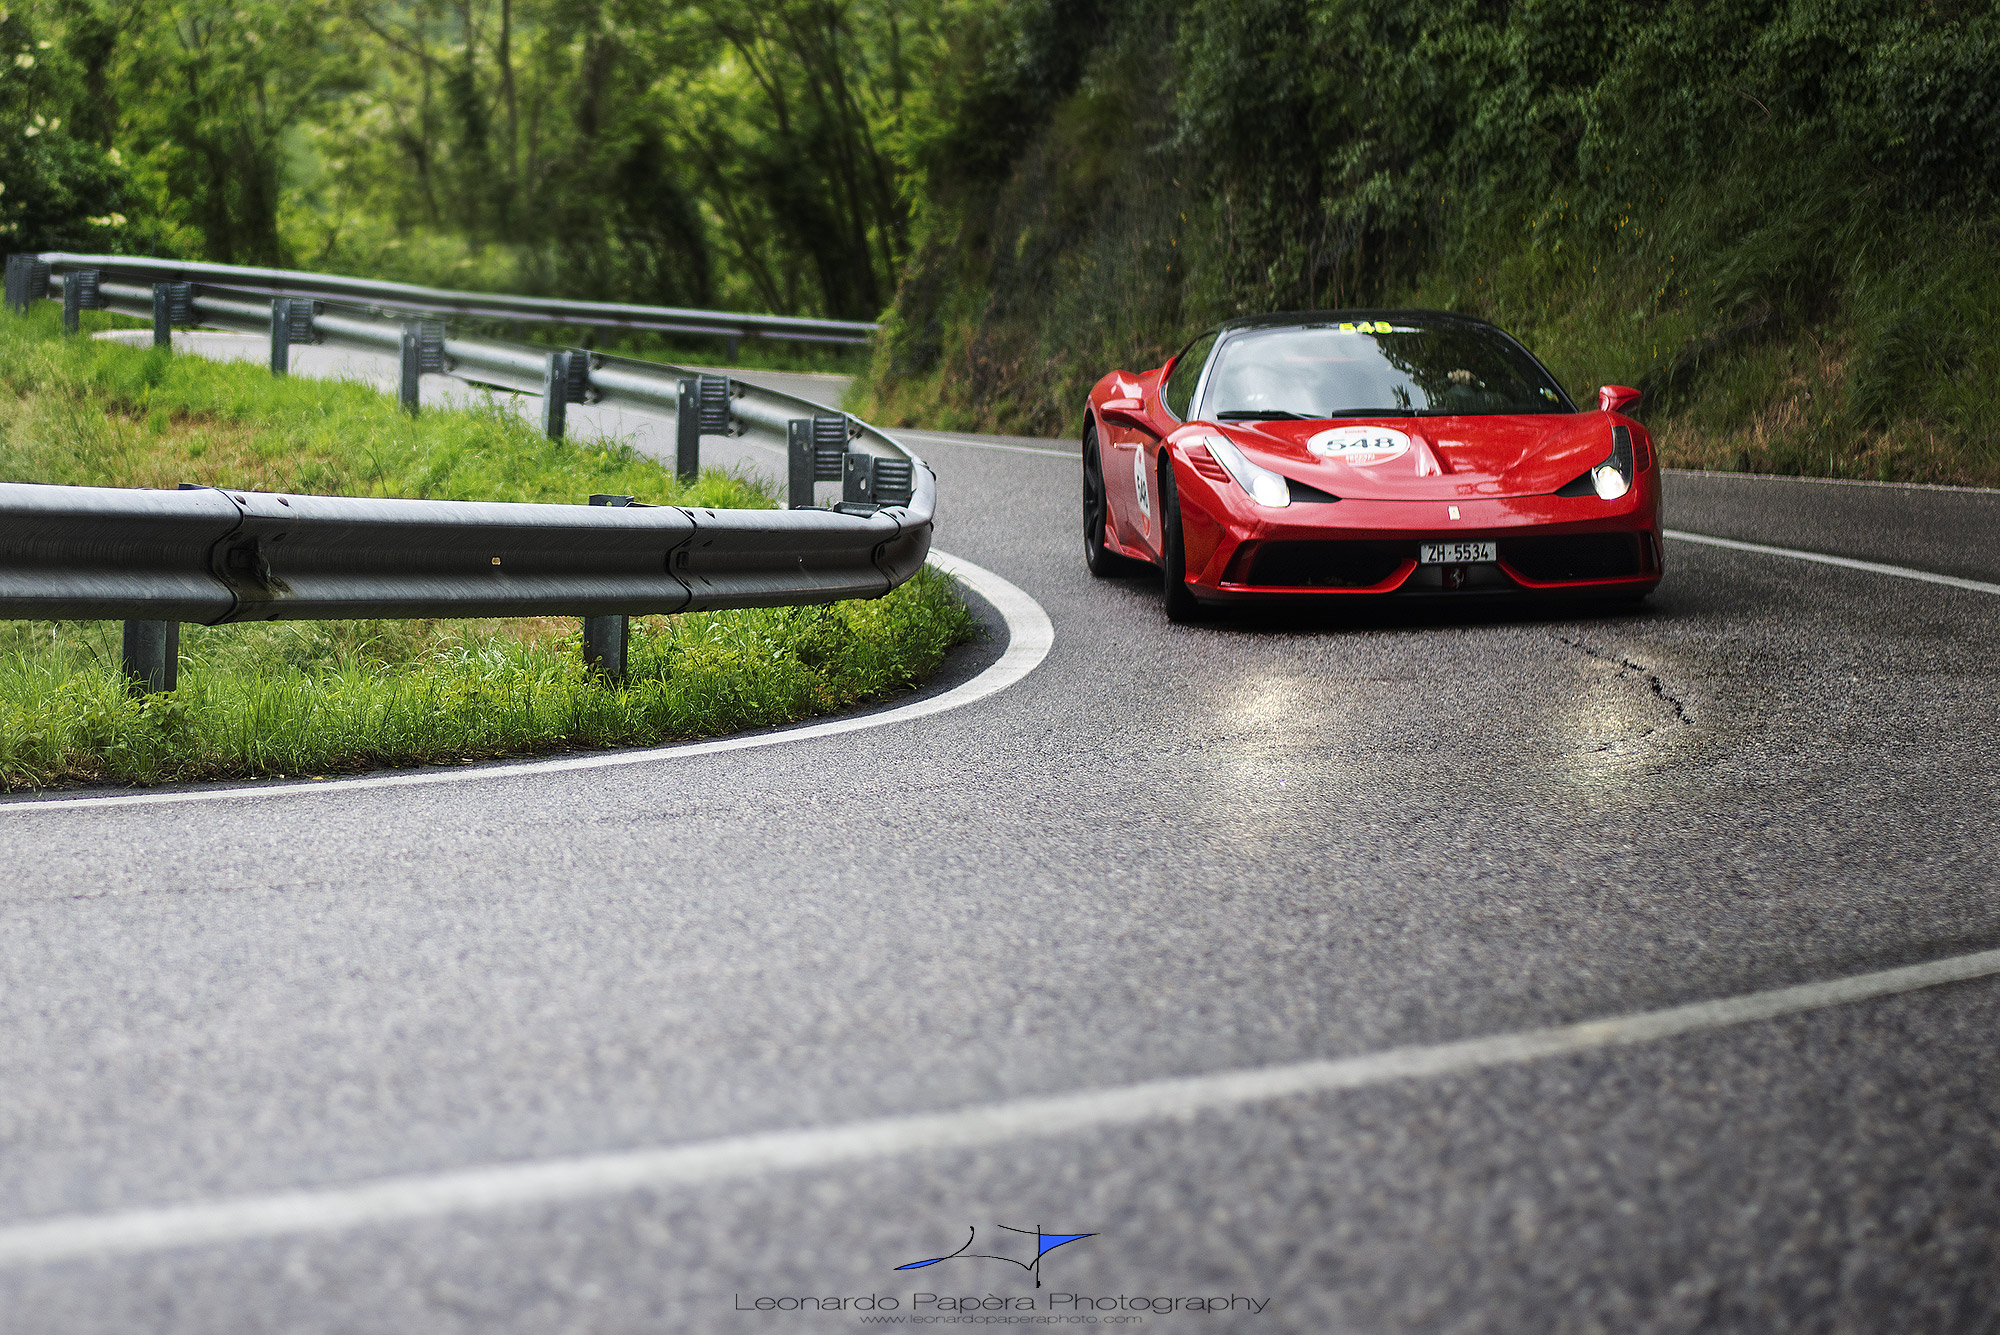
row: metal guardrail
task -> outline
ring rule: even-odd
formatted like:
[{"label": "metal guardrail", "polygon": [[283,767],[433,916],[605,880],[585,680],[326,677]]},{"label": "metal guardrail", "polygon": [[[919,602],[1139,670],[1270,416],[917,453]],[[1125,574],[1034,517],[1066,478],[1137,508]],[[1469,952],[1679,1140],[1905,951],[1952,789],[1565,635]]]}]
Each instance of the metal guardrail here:
[{"label": "metal guardrail", "polygon": [[214,295],[240,293],[264,297],[293,296],[326,300],[393,317],[421,315],[719,336],[735,340],[747,337],[842,343],[867,343],[880,326],[866,322],[734,313],[660,306],[578,301],[459,291],[335,275],[141,257],[44,252],[33,257],[57,273],[75,270],[96,272],[109,282],[147,286],[160,282],[189,283]]},{"label": "metal guardrail", "polygon": [[[640,506],[623,497],[593,497],[591,507],[281,495],[193,487],[173,492],[0,483],[0,618],[124,619],[126,671],[142,689],[173,689],[179,624],[288,619],[582,615],[586,657],[612,678],[621,676],[630,614],[805,604],[881,596],[914,574],[928,553],[935,503],[935,479],[923,461],[871,425],[806,400],[683,367],[448,335],[443,320],[398,321],[284,294],[253,301],[172,276],[141,288],[63,255],[9,257],[7,306],[60,296],[70,331],[84,308],[153,316],[155,342],[168,344],[173,326],[199,324],[269,334],[273,372],[284,373],[294,343],[334,343],[398,356],[404,405],[415,412],[422,374],[443,374],[543,396],[542,428],[560,438],[568,402],[612,402],[676,420],[677,473],[694,476],[702,435],[763,435],[787,450],[790,509],[774,511]],[[815,483],[840,481],[842,499],[830,509],[813,506]]]}]

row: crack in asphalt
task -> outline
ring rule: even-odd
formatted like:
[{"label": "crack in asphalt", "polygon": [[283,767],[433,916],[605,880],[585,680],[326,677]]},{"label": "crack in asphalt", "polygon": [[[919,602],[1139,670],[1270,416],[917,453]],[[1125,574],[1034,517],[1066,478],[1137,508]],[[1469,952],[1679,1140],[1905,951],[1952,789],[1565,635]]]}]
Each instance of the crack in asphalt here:
[{"label": "crack in asphalt", "polygon": [[1694,719],[1684,698],[1668,689],[1662,677],[1649,665],[1613,652],[1599,649],[1580,637],[1575,638],[1556,636],[1559,641],[1599,661],[1614,664],[1618,667],[1620,678],[1638,676],[1660,700],[1671,708],[1676,719],[1683,727],[1694,727]]}]

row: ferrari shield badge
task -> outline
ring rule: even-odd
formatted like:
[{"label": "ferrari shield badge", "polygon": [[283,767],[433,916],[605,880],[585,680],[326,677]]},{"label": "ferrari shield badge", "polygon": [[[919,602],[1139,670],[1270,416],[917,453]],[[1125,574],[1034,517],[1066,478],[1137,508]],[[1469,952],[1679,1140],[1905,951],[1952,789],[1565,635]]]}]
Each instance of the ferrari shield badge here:
[{"label": "ferrari shield badge", "polygon": [[1403,432],[1387,428],[1368,426],[1350,426],[1331,429],[1314,435],[1307,443],[1307,448],[1313,455],[1358,466],[1377,465],[1403,456],[1413,447],[1410,437]]},{"label": "ferrari shield badge", "polygon": [[1147,517],[1151,517],[1150,493],[1145,466],[1145,453],[1143,449],[1133,451],[1134,484],[1137,504],[1142,514]]}]

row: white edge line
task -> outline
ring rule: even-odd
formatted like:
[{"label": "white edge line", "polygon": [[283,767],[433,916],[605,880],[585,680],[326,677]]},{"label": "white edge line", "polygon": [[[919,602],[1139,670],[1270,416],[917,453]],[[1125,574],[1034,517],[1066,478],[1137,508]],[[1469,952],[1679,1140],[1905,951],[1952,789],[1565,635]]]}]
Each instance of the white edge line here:
[{"label": "white edge line", "polygon": [[21,799],[0,803],[0,815],[222,800],[259,799],[579,771],[698,757],[822,738],[912,721],[972,704],[1017,683],[1041,663],[1053,645],[1054,631],[1047,613],[1030,595],[995,573],[957,557],[933,549],[927,562],[957,579],[995,608],[1007,627],[1009,642],[999,658],[971,679],[939,695],[873,713],[818,722],[757,735],[581,756],[316,782],[264,784],[243,787],[53,799]]},{"label": "white edge line", "polygon": [[1789,558],[1871,573],[1925,582],[1994,595],[2000,595],[2000,584],[1986,582],[1875,562],[1664,529],[1664,537],[1728,549]]},{"label": "white edge line", "polygon": [[340,1186],[95,1214],[60,1216],[0,1227],[0,1266],[18,1266],[345,1230],[478,1211],[507,1209],[828,1167],[913,1154],[956,1151],[1191,1118],[1244,1105],[1451,1075],[1716,1030],[2000,974],[2000,950],[1989,950],[1930,962],[1604,1019],[1370,1054],[1143,1082],[1102,1090],[1012,1100],[938,1113],[885,1117],[838,1126],[748,1134],[664,1147],[416,1174]]},{"label": "white edge line", "polygon": [[1706,478],[1739,479],[1869,488],[1881,488],[1911,491],[1935,491],[1963,493],[2000,499],[2000,489],[1964,485],[1877,481],[1868,479],[1832,478],[1778,474],[1752,473],[1712,469],[1663,468],[1662,472],[1669,475]]}]

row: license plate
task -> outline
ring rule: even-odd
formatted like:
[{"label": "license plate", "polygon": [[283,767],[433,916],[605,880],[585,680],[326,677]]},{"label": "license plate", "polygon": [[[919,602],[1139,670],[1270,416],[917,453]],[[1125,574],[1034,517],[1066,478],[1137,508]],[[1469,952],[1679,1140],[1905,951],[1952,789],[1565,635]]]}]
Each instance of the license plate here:
[{"label": "license plate", "polygon": [[1492,541],[1420,542],[1420,563],[1427,565],[1490,563],[1497,562],[1497,543]]}]

